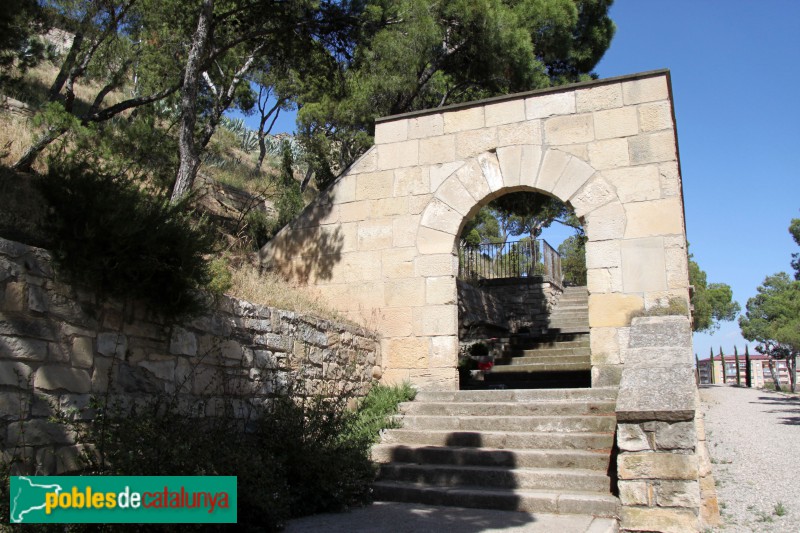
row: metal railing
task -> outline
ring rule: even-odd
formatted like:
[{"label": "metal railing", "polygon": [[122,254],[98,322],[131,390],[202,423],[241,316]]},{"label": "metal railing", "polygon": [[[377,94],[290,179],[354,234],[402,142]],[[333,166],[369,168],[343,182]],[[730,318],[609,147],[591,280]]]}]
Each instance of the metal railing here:
[{"label": "metal railing", "polygon": [[561,258],[557,251],[544,240],[509,242],[494,244],[482,244],[475,246],[463,245],[459,247],[459,279],[470,281],[475,281],[486,279],[522,278],[537,275],[547,276],[560,283],[562,279]]}]

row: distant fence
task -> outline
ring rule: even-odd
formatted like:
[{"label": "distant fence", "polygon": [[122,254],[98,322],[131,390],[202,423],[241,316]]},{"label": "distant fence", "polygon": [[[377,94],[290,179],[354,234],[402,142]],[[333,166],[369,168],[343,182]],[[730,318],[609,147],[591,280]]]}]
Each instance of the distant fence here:
[{"label": "distant fence", "polygon": [[467,281],[476,281],[484,279],[520,278],[538,275],[547,276],[561,284],[562,279],[561,258],[557,251],[544,240],[509,242],[495,244],[482,244],[475,246],[464,245],[459,248],[459,279]]}]

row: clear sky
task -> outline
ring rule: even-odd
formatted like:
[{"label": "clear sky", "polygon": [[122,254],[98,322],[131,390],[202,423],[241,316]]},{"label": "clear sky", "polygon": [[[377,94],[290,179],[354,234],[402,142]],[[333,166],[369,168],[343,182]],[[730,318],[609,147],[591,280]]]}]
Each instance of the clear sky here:
[{"label": "clear sky", "polygon": [[[767,275],[790,269],[791,253],[798,251],[787,230],[791,219],[800,217],[800,9],[800,0],[616,0],[610,14],[617,26],[616,37],[595,72],[602,78],[666,68],[671,70],[681,160],[688,238],[694,258],[708,275],[708,281],[729,283],[742,309]],[[730,353],[735,343],[742,352],[745,344],[736,322],[725,323],[713,334],[695,334],[695,350],[701,358],[707,357],[710,347]],[[294,131],[294,113],[284,114],[273,132]],[[559,243],[560,237],[544,237]]]},{"label": "clear sky", "polygon": [[[709,282],[729,283],[742,309],[767,275],[790,269],[791,253],[799,251],[787,230],[791,219],[800,217],[800,71],[800,0],[747,0],[617,0],[610,11],[618,29],[611,47],[595,70],[601,78],[663,68],[671,71],[680,152],[688,238],[694,258],[707,273]],[[728,354],[736,343],[741,351],[745,344],[736,322],[726,323],[713,335],[695,334],[695,350],[701,358],[707,357],[711,346],[716,353],[721,345]]]}]

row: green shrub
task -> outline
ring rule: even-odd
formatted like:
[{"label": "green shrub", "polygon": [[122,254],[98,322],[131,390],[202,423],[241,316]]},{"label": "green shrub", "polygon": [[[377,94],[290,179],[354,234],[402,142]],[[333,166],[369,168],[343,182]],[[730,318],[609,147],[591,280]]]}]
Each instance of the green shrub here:
[{"label": "green shrub", "polygon": [[207,285],[207,289],[216,297],[221,296],[231,289],[233,285],[233,277],[231,271],[230,261],[224,256],[220,256],[211,260],[208,264],[210,279]]},{"label": "green shrub", "polygon": [[375,470],[369,459],[370,440],[361,433],[349,432],[349,426],[355,422],[355,413],[347,409],[345,397],[331,398],[315,396],[299,399],[288,398],[275,400],[270,411],[259,419],[257,432],[261,437],[261,448],[281,465],[285,475],[287,490],[284,494],[291,516],[295,517],[324,512],[337,512],[368,502],[370,497],[370,486],[375,476]]},{"label": "green shrub", "polygon": [[377,442],[380,432],[384,429],[399,427],[399,422],[390,416],[398,412],[400,403],[413,400],[417,391],[408,383],[404,382],[401,386],[393,386],[375,385],[359,403],[355,417],[348,426],[345,438],[367,439],[373,443]]},{"label": "green shrub", "polygon": [[375,468],[369,458],[369,450],[381,429],[394,426],[390,415],[397,412],[399,403],[413,398],[414,390],[407,384],[400,387],[375,386],[353,409],[347,407],[354,398],[347,392],[332,396],[300,395],[305,383],[300,380],[285,387],[290,395],[256,406],[249,417],[235,419],[231,402],[223,402],[221,412],[227,416],[199,418],[170,396],[154,400],[144,406],[125,408],[96,401],[90,406],[97,413],[88,423],[62,415],[61,421],[77,433],[79,442],[94,450],[83,457],[86,467],[82,473],[96,475],[233,475],[238,477],[238,528],[247,531],[277,531],[291,518],[321,512],[339,511],[369,502]]},{"label": "green shrub", "polygon": [[245,230],[247,235],[250,239],[256,249],[263,247],[274,235],[277,229],[278,221],[272,218],[264,211],[256,209],[252,209],[245,217]]},{"label": "green shrub", "polygon": [[173,316],[198,310],[203,300],[197,289],[204,289],[210,280],[210,273],[204,255],[213,251],[215,236],[204,220],[195,219],[185,205],[170,205],[164,193],[143,191],[138,185],[123,177],[101,174],[90,169],[86,163],[62,164],[51,162],[49,175],[41,182],[41,192],[52,208],[45,227],[53,244],[53,255],[58,271],[71,282],[94,290],[99,297],[130,298],[144,301],[150,309],[166,316]]}]

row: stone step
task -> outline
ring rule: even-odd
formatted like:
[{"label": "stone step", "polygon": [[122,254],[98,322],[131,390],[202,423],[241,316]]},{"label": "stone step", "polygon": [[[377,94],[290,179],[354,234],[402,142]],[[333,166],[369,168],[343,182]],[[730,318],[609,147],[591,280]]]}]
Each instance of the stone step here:
[{"label": "stone step", "polygon": [[556,307],[551,310],[551,314],[564,313],[579,313],[588,314],[588,306],[586,301],[564,301],[562,300]]},{"label": "stone step", "polygon": [[[508,364],[514,365],[527,364],[534,364],[538,363],[542,364],[553,363],[583,362],[590,361],[590,357],[589,353],[551,355],[534,351],[526,351],[524,356],[512,357],[508,359]],[[495,364],[500,364],[497,360]]]},{"label": "stone step", "polygon": [[583,323],[588,322],[588,316],[584,314],[585,315],[562,314],[564,315],[551,315],[547,323],[552,327],[553,324],[560,323],[577,323],[579,324]]},{"label": "stone step", "polygon": [[538,373],[561,372],[565,372],[590,371],[592,367],[590,360],[573,362],[535,363],[501,365],[497,365],[493,367],[491,372],[494,374],[511,373],[528,373],[533,374]]},{"label": "stone step", "polygon": [[407,402],[400,404],[400,410],[404,415],[451,416],[537,416],[576,415],[614,414],[616,401],[612,400],[604,401],[558,401],[536,402],[489,402],[485,403],[469,402]]},{"label": "stone step", "polygon": [[549,333],[563,334],[578,333],[588,333],[589,329],[588,323],[585,326],[581,325],[550,325],[549,329]]},{"label": "stone step", "polygon": [[533,490],[503,490],[480,487],[442,487],[419,485],[387,481],[380,481],[373,485],[375,499],[386,501],[414,502],[432,505],[457,506],[471,508],[485,508],[536,513],[579,514],[589,514],[602,517],[614,517],[618,515],[619,501],[613,495],[587,492],[576,492]]},{"label": "stone step", "polygon": [[588,346],[566,347],[557,346],[553,347],[548,347],[525,349],[518,352],[521,355],[513,357],[537,357],[552,356],[554,357],[576,355],[586,356],[590,355],[590,349]]},{"label": "stone step", "polygon": [[534,343],[570,342],[590,342],[590,337],[588,332],[583,332],[575,334],[569,334],[563,335],[555,332],[553,333],[532,333],[518,334],[511,337],[499,339],[502,342],[514,346],[524,345]]},{"label": "stone step", "polygon": [[588,328],[588,320],[584,318],[585,319],[551,319],[548,323],[548,330],[557,329],[562,330],[565,328]]},{"label": "stone step", "polygon": [[372,447],[371,456],[373,461],[379,463],[406,463],[450,465],[533,468],[574,468],[607,472],[610,459],[607,450],[597,451],[562,449],[502,449],[467,447],[388,444],[379,444]]},{"label": "stone step", "polygon": [[378,480],[452,487],[456,486],[465,487],[476,486],[503,489],[519,489],[577,491],[610,493],[610,479],[603,471],[580,469],[513,468],[474,466],[417,464],[411,463],[385,463],[380,465]]},{"label": "stone step", "polygon": [[446,446],[521,450],[525,449],[572,450],[590,450],[607,452],[612,448],[614,439],[613,432],[582,432],[556,433],[548,431],[535,432],[531,431],[522,432],[486,431],[420,430],[403,428],[386,430],[382,433],[382,444],[393,444],[431,446]]},{"label": "stone step", "polygon": [[618,387],[597,387],[593,388],[578,389],[570,388],[539,390],[504,390],[419,391],[414,400],[422,403],[431,401],[438,402],[450,401],[461,402],[473,401],[480,402],[505,402],[509,401],[522,402],[532,402],[550,400],[582,400],[586,401],[609,400],[617,400]]},{"label": "stone step", "polygon": [[528,432],[550,431],[567,432],[613,432],[617,421],[615,416],[605,415],[563,416],[495,416],[491,417],[467,416],[397,415],[397,419],[406,429],[465,431],[504,431],[513,432],[517,431]]},{"label": "stone step", "polygon": [[503,373],[489,373],[484,376],[482,388],[495,389],[558,389],[566,386],[578,389],[589,389],[591,385],[591,371],[587,370],[576,371],[530,372],[519,372],[507,371]]},{"label": "stone step", "polygon": [[559,341],[554,341],[542,340],[538,341],[534,340],[530,340],[524,343],[515,343],[513,349],[533,349],[531,350],[550,349],[584,348],[589,350],[590,346],[590,342],[588,338],[585,340]]},{"label": "stone step", "polygon": [[555,315],[556,314],[550,316],[548,323],[552,326],[552,324],[557,323],[569,323],[573,322],[577,323],[588,322],[588,315],[571,314],[567,314]]}]

